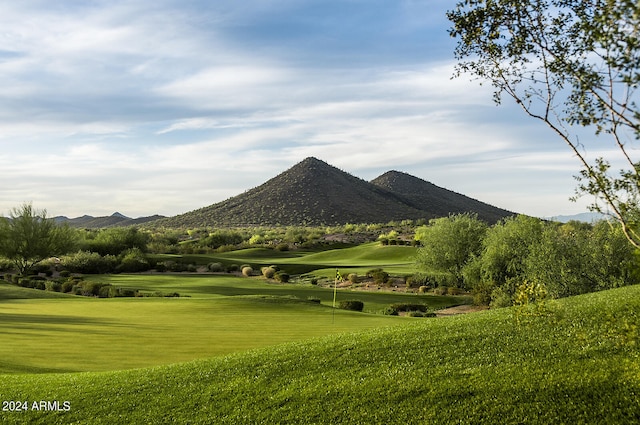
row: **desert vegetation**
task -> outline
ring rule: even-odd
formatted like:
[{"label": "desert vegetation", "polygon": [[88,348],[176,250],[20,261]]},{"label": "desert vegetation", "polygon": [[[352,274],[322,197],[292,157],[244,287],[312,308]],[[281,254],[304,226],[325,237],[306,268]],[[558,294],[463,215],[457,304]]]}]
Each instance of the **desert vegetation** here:
[{"label": "desert vegetation", "polygon": [[434,286],[460,288],[473,292],[476,303],[502,307],[512,305],[522,285],[532,284],[541,285],[550,298],[558,298],[640,283],[637,252],[628,241],[620,227],[606,221],[593,224],[574,222],[562,224],[525,216],[510,217],[490,226],[468,213],[437,219],[416,230],[416,238],[423,246],[417,251],[417,265],[423,272],[423,279]]},{"label": "desert vegetation", "polygon": [[[546,407],[532,422],[544,423],[550,418],[582,421],[585,406],[599,405],[598,420],[615,421],[637,415],[634,403],[620,404],[638,384],[618,376],[635,376],[637,348],[636,289],[637,277],[637,255],[620,230],[606,222],[561,224],[518,215],[490,224],[471,214],[457,214],[433,220],[407,220],[377,224],[227,228],[161,228],[156,226],[95,229],[63,229],[68,243],[63,251],[51,244],[51,256],[23,254],[30,267],[22,271],[10,256],[1,260],[0,311],[2,395],[8,400],[58,400],[70,409],[54,412],[8,411],[1,414],[5,423],[128,423],[151,418],[183,422],[277,422],[284,418],[291,423],[325,422],[362,423],[362,417],[395,424],[399,418],[408,423],[463,421],[523,420],[522,402]],[[439,310],[473,303],[491,306],[489,311],[439,319]],[[134,403],[140,411],[118,410],[118,419],[94,399]],[[319,397],[319,387],[326,388],[335,397]],[[571,403],[559,407],[557,397],[570,397]],[[198,409],[177,409],[194,402]],[[458,399],[454,408],[442,400]],[[47,218],[33,217],[36,226]],[[586,383],[575,396],[578,383]],[[338,395],[348,391],[349,400]]]}]

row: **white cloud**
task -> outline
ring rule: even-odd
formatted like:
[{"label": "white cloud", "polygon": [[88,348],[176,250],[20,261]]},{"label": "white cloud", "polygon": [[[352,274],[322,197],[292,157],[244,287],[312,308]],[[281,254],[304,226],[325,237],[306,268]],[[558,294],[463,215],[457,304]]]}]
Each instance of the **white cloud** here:
[{"label": "white cloud", "polygon": [[[414,39],[420,28],[444,26],[434,16],[409,18],[418,11],[446,9],[446,2],[403,2],[393,17],[376,15],[375,7],[394,8],[390,3],[376,2],[366,5],[371,20],[369,29],[354,27],[352,18],[338,16],[323,3],[310,12],[303,3],[287,0],[273,2],[253,0],[249,4],[228,1],[199,3],[106,1],[52,6],[47,2],[14,2],[0,5],[0,46],[0,77],[6,85],[0,96],[0,141],[6,153],[0,153],[0,179],[7,188],[0,193],[0,208],[8,209],[24,200],[39,201],[62,214],[109,214],[115,210],[131,215],[174,214],[214,203],[258,185],[307,156],[315,156],[365,179],[391,169],[404,170],[439,184],[480,196],[502,196],[506,202],[533,208],[520,193],[525,186],[530,199],[543,199],[552,189],[563,194],[562,183],[580,168],[546,130],[520,118],[512,109],[492,107],[491,90],[461,78],[452,80],[453,62],[431,60],[429,48],[421,56],[401,55],[401,51],[417,52],[430,41]],[[383,50],[370,35],[380,32],[403,44]],[[407,28],[388,27],[406,21]],[[544,187],[534,187],[536,181],[544,181]]]}]

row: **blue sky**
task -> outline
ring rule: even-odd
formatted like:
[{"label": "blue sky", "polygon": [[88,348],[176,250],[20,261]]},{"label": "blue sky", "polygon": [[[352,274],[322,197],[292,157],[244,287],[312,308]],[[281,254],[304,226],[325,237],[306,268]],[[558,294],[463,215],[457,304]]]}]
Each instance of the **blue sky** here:
[{"label": "blue sky", "polygon": [[465,77],[452,80],[454,42],[447,34],[446,10],[454,6],[452,1],[321,0],[169,1],[23,1],[0,4],[0,154],[0,215],[27,200],[54,215],[108,215],[116,211],[134,217],[154,214],[175,215],[218,202],[258,185],[312,155],[368,181],[391,169],[407,172],[435,184],[513,211],[541,217],[585,211],[590,199],[570,203],[580,163],[548,129],[528,119],[513,105],[493,106],[490,90]]}]

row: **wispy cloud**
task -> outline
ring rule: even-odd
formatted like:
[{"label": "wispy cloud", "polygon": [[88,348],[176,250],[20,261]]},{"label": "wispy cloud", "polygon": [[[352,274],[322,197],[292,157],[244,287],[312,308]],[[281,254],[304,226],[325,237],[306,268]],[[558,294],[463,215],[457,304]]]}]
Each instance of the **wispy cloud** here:
[{"label": "wispy cloud", "polygon": [[578,208],[560,200],[569,197],[578,166],[550,133],[522,118],[514,108],[494,108],[489,89],[462,79],[451,80],[453,64],[444,11],[452,5],[446,0],[388,2],[383,0],[310,2],[249,0],[243,3],[226,0],[216,2],[164,0],[153,2],[109,1],[49,3],[35,0],[0,4],[0,78],[4,82],[0,98],[0,182],[0,211],[28,199],[61,214],[110,214],[114,209],[130,215],[175,214],[220,201],[257,185],[308,156],[315,156],[368,180],[389,169],[400,169],[450,188],[522,212],[551,215]]}]

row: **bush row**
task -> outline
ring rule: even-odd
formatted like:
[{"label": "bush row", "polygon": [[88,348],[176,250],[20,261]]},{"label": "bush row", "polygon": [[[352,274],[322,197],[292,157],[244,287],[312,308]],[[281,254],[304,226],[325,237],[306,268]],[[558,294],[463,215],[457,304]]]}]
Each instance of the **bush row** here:
[{"label": "bush row", "polygon": [[[16,284],[21,287],[77,295],[82,296],[104,298],[125,297],[141,297],[150,295],[141,293],[137,289],[123,288],[119,288],[107,283],[84,280],[83,276],[73,276],[50,279],[36,275],[23,277],[15,275],[7,274],[3,277],[8,282]],[[180,297],[178,293],[171,293],[165,294],[157,292],[151,296],[174,297]]]},{"label": "bush row", "polygon": [[392,315],[397,316],[401,312],[405,312],[408,316],[415,317],[435,317],[435,312],[429,311],[429,307],[425,304],[405,303],[396,303],[389,306],[382,312],[386,315]]}]

